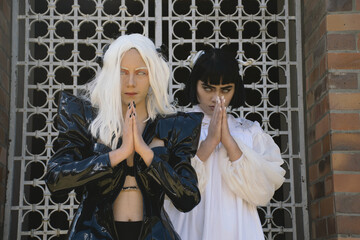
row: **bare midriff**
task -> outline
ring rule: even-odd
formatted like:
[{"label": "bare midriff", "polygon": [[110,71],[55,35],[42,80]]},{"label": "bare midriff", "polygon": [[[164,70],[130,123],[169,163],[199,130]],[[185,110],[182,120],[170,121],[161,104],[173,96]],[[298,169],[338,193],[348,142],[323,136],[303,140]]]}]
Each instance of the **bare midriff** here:
[{"label": "bare midriff", "polygon": [[127,175],[125,181],[123,188],[120,192],[115,201],[113,205],[113,209],[114,217],[115,221],[127,222],[138,221],[143,221],[143,201],[141,192],[137,185],[135,177]]}]

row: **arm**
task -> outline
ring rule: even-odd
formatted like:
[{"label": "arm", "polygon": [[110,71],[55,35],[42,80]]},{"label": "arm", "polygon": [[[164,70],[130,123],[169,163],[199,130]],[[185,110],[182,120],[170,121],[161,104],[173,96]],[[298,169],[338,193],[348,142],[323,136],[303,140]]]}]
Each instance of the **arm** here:
[{"label": "arm", "polygon": [[[234,139],[241,150],[243,154],[239,159],[233,162],[229,161],[229,158],[220,159],[220,168],[224,180],[232,191],[237,195],[248,202],[257,206],[262,205],[266,205],[271,199],[275,191],[281,186],[284,181],[285,170],[281,166],[283,162],[280,151],[278,147],[270,136],[263,132],[257,122],[251,127],[253,138],[252,148],[244,143],[240,137],[234,137]],[[225,149],[223,149],[223,157],[227,154]]]},{"label": "arm", "polygon": [[150,165],[145,170],[146,174],[150,175],[154,179],[161,185],[165,193],[169,198],[177,209],[184,212],[190,211],[193,208],[200,202],[200,193],[197,187],[197,179],[195,171],[191,165],[190,160],[195,154],[198,144],[200,134],[201,122],[203,115],[202,113],[198,113],[180,114],[174,120],[172,130],[170,127],[171,135],[165,147],[158,147],[152,148],[154,156]]},{"label": "arm", "polygon": [[[107,176],[111,176],[113,171],[110,164],[109,153],[110,149],[103,145],[98,149],[102,151],[94,151],[91,139],[93,139],[87,128],[87,118],[90,114],[83,101],[76,97],[67,93],[63,92],[59,102],[58,113],[56,121],[59,135],[57,140],[60,146],[59,150],[55,154],[50,160],[47,167],[47,173],[45,179],[47,186],[51,192],[69,192],[74,189],[83,186],[88,183],[93,182]],[[95,147],[101,146],[99,143]]]}]

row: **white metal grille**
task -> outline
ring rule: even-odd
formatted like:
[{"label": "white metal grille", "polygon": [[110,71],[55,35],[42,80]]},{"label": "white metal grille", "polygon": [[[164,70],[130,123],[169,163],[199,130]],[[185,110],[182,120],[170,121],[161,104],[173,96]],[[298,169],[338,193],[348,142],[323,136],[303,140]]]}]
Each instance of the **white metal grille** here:
[{"label": "white metal grille", "polygon": [[53,123],[57,108],[56,104],[59,91],[64,90],[76,93],[100,69],[95,59],[102,55],[103,47],[118,35],[135,32],[141,33],[155,40],[157,46],[164,42],[168,47],[173,78],[169,88],[172,99],[178,103],[179,109],[186,109],[188,104],[181,90],[190,70],[185,59],[196,51],[210,47],[223,47],[233,51],[235,56],[244,62],[250,58],[257,60],[250,66],[240,68],[246,85],[247,97],[247,105],[233,112],[239,116],[259,121],[267,132],[272,135],[282,151],[282,155],[285,160],[286,180],[282,188],[278,190],[270,204],[259,211],[266,239],[308,239],[308,226],[305,172],[301,57],[300,12],[300,2],[295,0],[161,0],[73,0],[15,0],[13,6],[13,54],[12,97],[12,110],[11,115],[9,172],[4,239],[64,239],[69,225],[74,215],[78,201],[74,192],[63,198],[55,198],[51,196],[43,180],[47,162],[56,148],[56,130]]}]

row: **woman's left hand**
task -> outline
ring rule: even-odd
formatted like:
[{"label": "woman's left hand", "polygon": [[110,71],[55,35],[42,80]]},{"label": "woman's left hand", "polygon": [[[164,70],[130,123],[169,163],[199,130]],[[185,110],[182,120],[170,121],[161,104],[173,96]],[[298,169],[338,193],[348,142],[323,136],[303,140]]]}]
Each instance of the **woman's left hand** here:
[{"label": "woman's left hand", "polygon": [[225,99],[222,95],[220,99],[221,101],[221,113],[222,117],[221,122],[221,140],[222,144],[226,147],[226,146],[229,142],[233,140],[232,136],[231,136],[229,128],[227,119],[227,115],[225,103]]},{"label": "woman's left hand", "polygon": [[224,97],[222,95],[221,100],[222,115],[221,128],[221,141],[227,152],[229,157],[230,161],[234,161],[240,158],[242,154],[242,151],[241,151],[233,137],[231,136],[229,128],[227,119],[227,115]]},{"label": "woman's left hand", "polygon": [[137,122],[137,118],[136,109],[134,105],[132,106],[133,110],[133,115],[132,119],[134,146],[135,152],[137,152],[143,159],[147,166],[149,166],[151,163],[154,156],[154,154],[150,147],[144,142],[141,132],[139,129]]}]

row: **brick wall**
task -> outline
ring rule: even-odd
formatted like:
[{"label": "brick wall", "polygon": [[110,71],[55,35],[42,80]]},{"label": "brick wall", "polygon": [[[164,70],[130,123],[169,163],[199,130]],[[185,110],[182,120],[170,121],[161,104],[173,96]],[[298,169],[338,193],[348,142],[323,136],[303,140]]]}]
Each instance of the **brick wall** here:
[{"label": "brick wall", "polygon": [[311,239],[360,239],[360,86],[360,0],[303,0],[303,46],[305,63],[306,91],[306,117],[307,133],[309,196],[309,211],[311,222]]},{"label": "brick wall", "polygon": [[6,189],[7,171],[8,140],[9,122],[9,111],[10,93],[11,49],[11,0],[0,0],[0,238],[2,238],[4,222],[4,213]]}]

